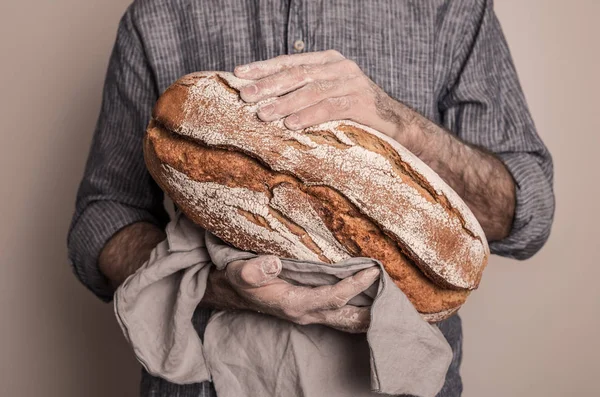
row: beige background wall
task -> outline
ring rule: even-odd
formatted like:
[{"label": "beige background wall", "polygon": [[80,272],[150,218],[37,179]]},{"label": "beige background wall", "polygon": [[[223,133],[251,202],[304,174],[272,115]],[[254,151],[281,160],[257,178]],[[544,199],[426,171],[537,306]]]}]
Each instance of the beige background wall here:
[{"label": "beige background wall", "polygon": [[[32,2],[2,1],[0,5],[0,61],[2,138],[0,146],[0,267],[0,396],[136,396],[139,369],[112,316],[112,307],[99,302],[74,280],[66,260],[65,235],[100,103],[101,87],[117,24],[129,0],[48,0]],[[600,2],[593,0],[564,1],[554,0],[496,0],[496,9],[504,28],[537,126],[555,158],[557,211],[550,243],[533,259],[524,263],[493,258],[479,290],[462,311],[465,326],[464,395],[468,397],[600,395],[600,344],[597,339],[600,326],[600,279],[598,184],[600,61],[599,29]]]}]

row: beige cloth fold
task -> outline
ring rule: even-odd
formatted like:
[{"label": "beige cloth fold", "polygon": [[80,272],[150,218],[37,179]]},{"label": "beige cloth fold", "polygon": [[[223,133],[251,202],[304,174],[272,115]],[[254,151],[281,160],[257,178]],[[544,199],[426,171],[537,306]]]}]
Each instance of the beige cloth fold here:
[{"label": "beige cloth fold", "polygon": [[371,305],[371,324],[367,334],[348,334],[320,325],[300,325],[262,314],[244,311],[212,313],[202,342],[192,325],[191,318],[204,293],[210,267],[223,268],[232,261],[257,256],[231,247],[178,213],[167,227],[167,238],[154,249],[149,260],[116,291],[114,303],[117,319],[136,356],[149,373],[176,383],[190,383],[212,380],[219,397],[258,396],[296,396],[315,397],[370,396],[383,394],[434,397],[442,387],[453,352],[438,328],[425,322],[398,287],[391,280],[378,261],[368,258],[354,258],[332,265],[316,262],[282,259],[283,270],[280,276],[295,284],[313,286],[332,284],[365,268],[376,266],[382,268],[382,275],[376,284],[350,302],[356,305]]}]

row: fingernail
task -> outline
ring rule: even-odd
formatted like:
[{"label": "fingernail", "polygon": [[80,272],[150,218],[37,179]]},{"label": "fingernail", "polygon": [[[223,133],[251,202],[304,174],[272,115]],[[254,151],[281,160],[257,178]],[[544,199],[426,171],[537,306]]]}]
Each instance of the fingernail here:
[{"label": "fingernail", "polygon": [[267,258],[265,258],[262,263],[262,268],[264,273],[267,274],[273,274],[277,272],[278,270],[278,264],[276,259],[271,257]]},{"label": "fingernail", "polygon": [[368,278],[374,277],[380,274],[380,269],[376,267],[368,269],[365,273],[366,275]]},{"label": "fingernail", "polygon": [[285,119],[285,122],[286,126],[292,129],[298,128],[299,124],[300,121],[298,116],[296,114],[292,114]]},{"label": "fingernail", "polygon": [[264,116],[269,116],[273,114],[275,108],[273,104],[268,104],[263,106],[259,109],[259,113]]}]

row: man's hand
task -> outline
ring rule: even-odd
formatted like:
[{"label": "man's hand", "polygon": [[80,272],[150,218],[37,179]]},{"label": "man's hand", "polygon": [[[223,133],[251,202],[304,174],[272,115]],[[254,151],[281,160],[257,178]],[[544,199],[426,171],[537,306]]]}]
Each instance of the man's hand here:
[{"label": "man's hand", "polygon": [[[277,277],[281,270],[281,262],[276,256],[260,256],[254,259],[231,262],[224,271],[213,270],[210,272],[207,289],[200,305],[204,307],[227,310],[239,309],[256,311],[275,316],[300,324],[322,324],[347,332],[366,332],[370,321],[369,308],[347,305],[348,301],[371,286],[379,278],[379,268],[373,268],[364,270],[333,285],[313,288],[294,286]],[[115,290],[129,275],[134,273],[149,257],[153,248],[166,237],[164,231],[153,224],[140,222],[125,227],[111,238],[101,252],[99,260],[100,271],[108,278]]]},{"label": "man's hand", "polygon": [[[286,127],[295,130],[334,120],[348,119],[373,128],[394,138],[398,138],[400,122],[398,113],[395,108],[403,105],[390,97],[368,77],[362,71],[355,62],[345,58],[338,51],[329,51],[283,56],[238,67],[234,71],[238,77],[258,81],[241,89],[241,98],[248,102],[255,102],[274,97],[279,97],[274,101],[264,105],[258,110],[258,115],[264,122],[284,118]],[[410,139],[403,139],[403,144],[410,148]],[[405,135],[410,131],[404,131]]]},{"label": "man's hand", "polygon": [[283,118],[286,126],[291,129],[299,129],[334,120],[348,119],[373,128],[393,138],[419,157],[441,176],[462,198],[472,210],[490,241],[503,239],[510,233],[515,209],[515,186],[512,177],[502,162],[491,153],[461,141],[433,122],[392,98],[366,76],[354,62],[343,57],[338,51],[331,51],[286,55],[237,67],[234,72],[238,77],[256,81],[240,89],[243,101],[256,102],[271,98],[277,98],[262,105],[258,111],[258,116],[265,122]]},{"label": "man's hand", "polygon": [[299,324],[323,324],[342,331],[355,333],[366,332],[370,321],[369,308],[353,306],[347,304],[350,299],[364,291],[376,281],[379,276],[379,268],[366,269],[333,285],[312,288],[292,285],[277,277],[281,270],[281,262],[276,256],[260,256],[252,259],[232,262],[222,271],[214,270],[210,272],[207,289],[200,306],[226,310],[251,310],[275,316]]}]

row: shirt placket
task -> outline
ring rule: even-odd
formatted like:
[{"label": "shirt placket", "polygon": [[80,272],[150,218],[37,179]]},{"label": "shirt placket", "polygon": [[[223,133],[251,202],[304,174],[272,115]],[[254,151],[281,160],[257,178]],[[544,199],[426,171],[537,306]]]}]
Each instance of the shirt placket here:
[{"label": "shirt placket", "polygon": [[287,53],[290,54],[302,53],[307,51],[307,33],[304,25],[303,10],[304,5],[302,1],[298,1],[290,0],[290,8],[288,20],[287,41]]}]

